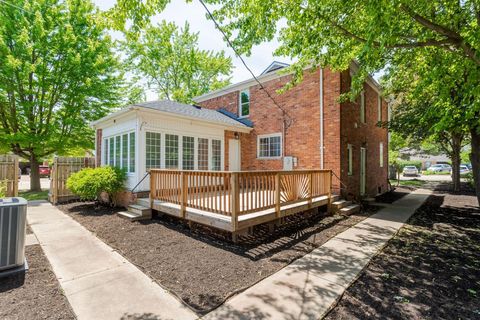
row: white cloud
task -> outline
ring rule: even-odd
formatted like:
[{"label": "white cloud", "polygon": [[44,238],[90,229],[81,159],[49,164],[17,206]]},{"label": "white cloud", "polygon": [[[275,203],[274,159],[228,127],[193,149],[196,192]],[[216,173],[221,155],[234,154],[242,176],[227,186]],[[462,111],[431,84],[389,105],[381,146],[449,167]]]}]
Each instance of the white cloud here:
[{"label": "white cloud", "polygon": [[[175,22],[178,26],[183,26],[187,20],[189,22],[191,31],[195,32],[199,32],[199,48],[206,50],[212,50],[216,51],[223,50],[231,57],[234,67],[232,78],[232,82],[236,83],[251,78],[250,74],[243,65],[240,59],[236,57],[233,51],[223,40],[221,33],[215,27],[213,21],[207,19],[205,9],[197,0],[186,4],[185,0],[173,0],[167,6],[164,11],[152,18],[152,22],[157,22],[164,20],[171,22]],[[288,58],[280,57],[274,57],[273,53],[279,45],[277,41],[273,41],[254,47],[252,53],[249,57],[242,56],[255,75],[258,75],[274,60],[290,63],[291,62]],[[103,10],[110,8],[114,5],[115,0],[94,0],[95,4]],[[149,100],[157,98],[154,93],[149,92],[147,96]]]}]

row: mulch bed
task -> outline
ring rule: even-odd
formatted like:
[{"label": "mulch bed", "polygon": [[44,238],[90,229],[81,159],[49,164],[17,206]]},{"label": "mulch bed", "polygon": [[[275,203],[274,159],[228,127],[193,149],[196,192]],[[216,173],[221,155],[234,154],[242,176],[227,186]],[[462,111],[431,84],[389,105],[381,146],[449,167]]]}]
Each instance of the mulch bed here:
[{"label": "mulch bed", "polygon": [[76,319],[66,298],[63,294],[61,289],[48,261],[39,245],[26,246],[26,257],[29,265],[29,269],[26,275],[17,275],[6,278],[0,278],[0,319]]},{"label": "mulch bed", "polygon": [[463,194],[453,194],[447,191],[449,187],[439,186],[432,196],[421,206],[400,231],[388,244],[381,253],[373,259],[358,279],[346,292],[335,308],[328,314],[327,319],[475,319],[480,319],[480,210],[476,199],[473,194],[463,191]]},{"label": "mulch bed", "polygon": [[332,237],[364,219],[379,208],[370,206],[365,212],[347,217],[338,215],[325,217],[323,213],[313,212],[303,216],[293,217],[283,226],[271,234],[263,227],[257,228],[254,236],[242,238],[240,242],[235,244],[228,240],[225,234],[220,234],[199,226],[191,229],[179,220],[165,216],[150,220],[132,223],[115,215],[118,209],[99,206],[88,203],[72,203],[59,206],[61,210],[68,214],[112,247],[116,249],[125,257],[162,286],[175,294],[199,314],[203,314],[219,306],[230,296],[252,285],[282,268],[294,260],[304,255],[327,241]]}]

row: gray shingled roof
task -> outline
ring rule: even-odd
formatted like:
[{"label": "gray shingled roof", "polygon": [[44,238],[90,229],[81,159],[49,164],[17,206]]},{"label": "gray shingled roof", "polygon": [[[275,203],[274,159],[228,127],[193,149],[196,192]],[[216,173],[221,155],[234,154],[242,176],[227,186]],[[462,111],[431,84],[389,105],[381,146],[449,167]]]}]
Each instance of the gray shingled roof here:
[{"label": "gray shingled roof", "polygon": [[192,117],[202,120],[220,123],[229,125],[238,126],[242,126],[247,128],[250,127],[233,118],[226,115],[215,110],[204,108],[197,106],[190,105],[168,100],[162,100],[158,101],[152,101],[139,103],[132,105],[157,110],[164,112]]}]

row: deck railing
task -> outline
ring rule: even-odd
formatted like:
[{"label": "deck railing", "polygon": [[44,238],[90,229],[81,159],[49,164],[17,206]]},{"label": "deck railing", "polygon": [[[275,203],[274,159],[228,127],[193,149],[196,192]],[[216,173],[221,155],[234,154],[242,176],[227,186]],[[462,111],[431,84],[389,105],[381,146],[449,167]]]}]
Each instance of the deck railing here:
[{"label": "deck railing", "polygon": [[224,215],[231,216],[234,224],[238,222],[238,216],[274,208],[276,213],[280,216],[280,210],[282,206],[293,204],[304,201],[311,203],[312,199],[331,194],[332,176],[331,170],[261,171],[244,171],[236,172],[214,171],[194,171],[151,169],[150,173],[150,201],[158,200],[179,205],[184,218],[187,207]]}]

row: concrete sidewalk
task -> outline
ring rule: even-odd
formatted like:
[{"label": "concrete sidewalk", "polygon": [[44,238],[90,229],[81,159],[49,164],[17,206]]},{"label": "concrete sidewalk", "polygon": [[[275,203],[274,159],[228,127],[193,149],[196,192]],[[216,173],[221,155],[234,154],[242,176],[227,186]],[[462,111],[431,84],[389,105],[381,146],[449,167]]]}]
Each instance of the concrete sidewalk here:
[{"label": "concrete sidewalk", "polygon": [[402,226],[431,193],[431,191],[420,189],[399,200],[330,240],[320,247],[276,273],[232,298],[219,308],[206,315],[203,319],[273,319],[277,320],[286,319],[320,319],[325,315],[348,287],[353,283],[370,260]]},{"label": "concrete sidewalk", "polygon": [[78,223],[49,203],[36,203],[28,206],[28,221],[47,257],[74,312],[78,319],[197,319],[196,315],[168,292],[155,283],[147,276],[110,247],[100,240]]}]

